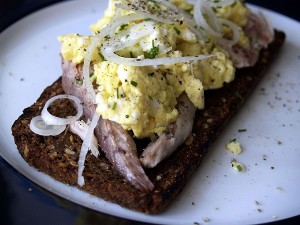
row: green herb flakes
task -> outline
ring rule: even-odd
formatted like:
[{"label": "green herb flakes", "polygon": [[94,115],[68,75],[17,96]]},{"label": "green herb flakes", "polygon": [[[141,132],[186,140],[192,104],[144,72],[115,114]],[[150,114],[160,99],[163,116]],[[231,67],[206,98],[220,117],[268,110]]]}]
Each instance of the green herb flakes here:
[{"label": "green herb flakes", "polygon": [[239,172],[244,172],[245,171],[245,167],[240,163],[238,162],[234,159],[232,159],[231,164],[233,169],[234,169]]},{"label": "green herb flakes", "polygon": [[238,132],[246,132],[248,130],[246,129],[239,129]]},{"label": "green herb flakes", "polygon": [[173,27],[173,28],[177,35],[180,35],[181,34],[180,30],[176,27]]},{"label": "green herb flakes", "polygon": [[76,79],[76,85],[81,86],[83,84],[83,80],[81,79]]},{"label": "green herb flakes", "polygon": [[130,83],[132,86],[137,87],[138,83],[132,80],[131,79]]},{"label": "green herb flakes", "polygon": [[155,46],[154,41],[153,39],[152,41],[152,47],[149,52],[146,52],[145,57],[146,58],[153,59],[158,55],[159,51],[159,47],[157,46]]},{"label": "green herb flakes", "polygon": [[117,104],[118,103],[114,102],[112,108],[112,110],[115,110],[117,106]]}]

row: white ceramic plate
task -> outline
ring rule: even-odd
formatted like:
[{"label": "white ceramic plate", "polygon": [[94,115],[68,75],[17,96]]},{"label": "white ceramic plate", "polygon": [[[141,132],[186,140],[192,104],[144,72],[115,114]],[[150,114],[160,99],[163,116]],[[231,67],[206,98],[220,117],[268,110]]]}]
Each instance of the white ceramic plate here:
[{"label": "white ceramic plate", "polygon": [[[60,3],[36,12],[16,23],[0,34],[1,49],[0,54],[0,153],[3,158],[20,172],[34,182],[56,194],[77,203],[105,213],[135,220],[163,224],[193,224],[197,222],[203,224],[207,218],[210,224],[247,224],[262,223],[291,217],[300,214],[300,140],[299,136],[300,120],[300,44],[298,39],[300,35],[300,24],[288,18],[267,10],[263,10],[274,26],[285,31],[287,35],[286,43],[282,50],[281,54],[251,97],[222,133],[218,139],[210,148],[210,153],[193,178],[179,197],[166,212],[155,216],[146,215],[125,209],[58,182],[28,166],[20,156],[11,135],[11,125],[21,113],[24,108],[32,104],[38,97],[44,88],[57,79],[61,73],[59,56],[60,46],[56,39],[58,35],[74,32],[74,33],[89,34],[88,26],[102,16],[107,3],[99,0],[79,0]],[[234,137],[241,143],[244,150],[240,156],[234,156],[225,149],[224,145]],[[238,173],[232,170],[230,162],[233,157],[245,165],[247,169],[245,173]],[[248,129],[244,132],[239,132],[238,129]]]}]

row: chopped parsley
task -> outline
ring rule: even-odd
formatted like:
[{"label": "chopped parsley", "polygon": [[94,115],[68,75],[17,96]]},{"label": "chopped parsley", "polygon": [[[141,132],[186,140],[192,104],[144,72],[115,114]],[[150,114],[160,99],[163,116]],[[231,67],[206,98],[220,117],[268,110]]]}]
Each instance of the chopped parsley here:
[{"label": "chopped parsley", "polygon": [[236,166],[239,172],[243,171],[243,169],[241,165],[238,165]]},{"label": "chopped parsley", "polygon": [[232,159],[231,163],[233,168],[239,172],[244,172],[245,170],[244,166],[238,162],[234,159]]},{"label": "chopped parsley", "polygon": [[99,56],[101,57],[102,61],[107,61],[101,52],[99,50]]},{"label": "chopped parsley", "polygon": [[119,88],[116,88],[116,93],[118,100],[119,98]]},{"label": "chopped parsley", "polygon": [[122,24],[120,27],[119,31],[121,31],[125,29],[128,25],[129,24]]},{"label": "chopped parsley", "polygon": [[191,14],[193,10],[193,7],[184,11],[188,12],[187,13]]},{"label": "chopped parsley", "polygon": [[244,100],[243,96],[237,91],[235,93],[236,98],[237,96],[242,102]]},{"label": "chopped parsley", "polygon": [[211,52],[215,49],[216,46],[213,42],[210,49],[210,53]]},{"label": "chopped parsley", "polygon": [[157,1],[153,0],[148,0],[148,4],[150,3],[154,4],[152,5],[158,8],[160,8],[160,7]]},{"label": "chopped parsley", "polygon": [[145,57],[146,58],[153,59],[158,55],[159,51],[159,47],[157,46],[155,46],[154,42],[154,38],[152,41],[152,47],[149,52],[146,52]]},{"label": "chopped parsley", "polygon": [[131,58],[135,58],[131,50],[130,52],[130,56]]},{"label": "chopped parsley", "polygon": [[132,80],[131,79],[130,83],[132,86],[137,87],[138,83]]},{"label": "chopped parsley", "polygon": [[236,142],[236,141],[235,137],[233,140],[232,138],[229,142],[229,143]]},{"label": "chopped parsley", "polygon": [[248,130],[246,129],[239,129],[238,132],[246,132]]},{"label": "chopped parsley", "polygon": [[116,101],[115,103],[114,101],[112,108],[112,110],[115,110],[117,105]]},{"label": "chopped parsley", "polygon": [[235,1],[229,6],[232,7],[233,7],[237,5],[237,1]]},{"label": "chopped parsley", "polygon": [[81,86],[83,84],[83,80],[81,79],[76,79],[76,85]]},{"label": "chopped parsley", "polygon": [[173,27],[173,28],[177,35],[180,35],[181,34],[180,30],[176,27]]}]

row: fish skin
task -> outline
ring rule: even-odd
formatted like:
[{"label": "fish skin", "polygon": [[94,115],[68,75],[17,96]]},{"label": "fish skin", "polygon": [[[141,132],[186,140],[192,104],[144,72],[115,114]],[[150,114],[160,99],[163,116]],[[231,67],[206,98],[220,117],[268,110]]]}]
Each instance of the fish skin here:
[{"label": "fish skin", "polygon": [[268,44],[272,42],[274,38],[274,32],[272,28],[271,30],[267,20],[262,13],[257,13],[250,12],[248,16],[248,21],[243,30],[245,34],[250,40],[250,45],[247,47],[242,47],[235,45],[231,47],[227,46],[224,47],[228,52],[236,68],[243,68],[253,66],[255,65],[259,57],[260,51],[263,48],[267,48]]},{"label": "fish skin", "polygon": [[152,168],[156,166],[160,162],[172,154],[186,139],[190,135],[192,131],[196,109],[196,108],[189,99],[185,93],[178,98],[177,108],[179,113],[179,117],[177,119],[175,123],[171,124],[168,128],[168,133],[164,133],[159,136],[157,140],[150,143],[144,150],[140,158],[143,166],[148,168]]},{"label": "fish skin", "polygon": [[[122,126],[113,121],[102,119],[101,116],[94,131],[102,150],[108,159],[114,166],[133,186],[142,191],[151,191],[154,187],[154,186],[145,173],[137,156],[136,144],[128,132],[123,129]],[[87,90],[84,85],[76,85],[76,79],[83,79],[82,65],[76,65],[71,62],[62,59],[62,67],[63,71],[62,80],[62,85],[65,92],[67,94],[73,95],[79,98],[83,104],[83,108],[84,114],[87,119],[91,120],[96,110],[96,106],[87,94]]]}]

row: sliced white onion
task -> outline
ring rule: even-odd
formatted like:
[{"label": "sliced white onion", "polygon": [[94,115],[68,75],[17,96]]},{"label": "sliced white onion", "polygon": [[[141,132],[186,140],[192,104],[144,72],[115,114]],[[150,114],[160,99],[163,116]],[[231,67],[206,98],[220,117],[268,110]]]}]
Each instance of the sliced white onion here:
[{"label": "sliced white onion", "polygon": [[[203,55],[180,57],[166,57],[150,59],[134,58],[127,58],[119,56],[115,52],[123,49],[126,47],[131,46],[135,44],[142,38],[146,36],[151,34],[155,28],[155,24],[151,21],[145,21],[132,27],[126,31],[121,33],[115,37],[103,43],[101,50],[104,57],[109,61],[113,62],[117,64],[121,64],[129,66],[156,66],[158,65],[169,64],[187,62],[195,60],[201,60],[206,59],[213,56],[211,55]],[[126,39],[121,37],[125,37],[130,34],[130,38]]]},{"label": "sliced white onion", "polygon": [[95,100],[96,94],[92,84],[90,80],[90,67],[92,55],[94,51],[97,47],[100,42],[104,36],[100,34],[95,36],[92,40],[91,43],[87,49],[86,54],[84,59],[83,70],[83,85],[85,85],[87,92],[86,94],[89,95],[88,99],[89,99],[93,102],[91,103],[95,103]]},{"label": "sliced white onion", "polygon": [[197,25],[192,15],[168,1],[166,0],[155,0],[158,2],[162,4],[182,17],[183,17],[186,22],[187,25],[190,30],[195,33],[199,41],[200,40],[205,40],[205,35],[203,31],[197,27]]},{"label": "sliced white onion", "polygon": [[94,113],[92,120],[89,126],[89,128],[86,134],[81,147],[78,163],[78,178],[77,182],[79,186],[83,186],[85,182],[84,183],[84,178],[82,174],[83,174],[84,166],[85,161],[88,150],[91,149],[92,139],[92,138],[94,134],[94,130],[100,118],[100,116],[98,113]]},{"label": "sliced white onion", "polygon": [[222,7],[233,4],[236,0],[217,0],[219,1],[213,0],[206,0],[211,7]]},{"label": "sliced white onion", "polygon": [[201,28],[208,34],[215,37],[221,37],[222,35],[222,31],[216,15],[212,9],[208,4],[206,1],[201,0],[197,0],[195,3],[194,8],[194,18],[197,25]]},{"label": "sliced white onion", "polygon": [[184,19],[188,20],[189,21],[193,20],[192,14],[191,16],[189,13],[173,4],[170,2],[166,0],[156,0],[156,2],[158,2],[165,6],[169,9],[176,13],[177,14],[184,17]]},{"label": "sliced white onion", "polygon": [[164,49],[157,55],[159,56],[164,55],[171,51],[172,49],[172,47],[169,47]]},{"label": "sliced white onion", "polygon": [[92,55],[95,50],[100,44],[104,38],[104,37],[113,35],[118,27],[124,24],[128,23],[132,21],[144,19],[144,16],[139,14],[130,14],[122,16],[113,18],[112,21],[103,28],[102,28],[100,32],[95,35],[92,40],[91,43],[87,49],[86,54],[84,59],[83,70],[83,83],[86,87],[87,91],[87,94],[90,95],[89,99],[91,99],[95,105],[95,102],[96,94],[90,79],[90,67]]},{"label": "sliced white onion", "polygon": [[123,24],[126,24],[130,22],[135,21],[146,19],[146,18],[148,18],[143,15],[135,13],[130,13],[132,14],[129,14],[117,17],[114,17],[110,23],[101,30],[101,33],[104,33],[104,36],[109,35],[111,36],[115,34],[117,28]]},{"label": "sliced white onion", "polygon": [[122,64],[128,66],[155,66],[167,64],[186,63],[184,62],[196,61],[200,60],[207,59],[214,56],[215,55],[198,55],[194,56],[176,57],[168,57],[149,59],[129,58],[127,58],[121,57],[114,53],[115,49],[111,48],[106,48],[103,52],[103,54],[108,60],[113,62],[117,64]]},{"label": "sliced white onion", "polygon": [[231,47],[236,44],[239,40],[241,32],[241,28],[236,24],[228,20],[223,18],[220,18],[218,19],[220,23],[221,24],[225,25],[230,28],[233,33],[231,39],[229,39],[222,37],[217,39],[220,45],[226,48],[227,47]]},{"label": "sliced white onion", "polygon": [[[79,98],[76,97],[71,95],[58,95],[49,99],[46,103],[42,111],[41,116],[45,123],[49,125],[66,125],[74,123],[77,120],[82,116],[83,112],[83,108]],[[77,110],[77,114],[74,116],[70,116],[66,118],[62,118],[54,116],[48,112],[48,107],[55,101],[59,99],[68,99],[73,101]]]},{"label": "sliced white onion", "polygon": [[115,36],[104,43],[102,48],[104,48],[112,46],[115,48],[120,50],[126,47],[131,46],[137,43],[140,39],[153,33],[156,29],[155,24],[153,21],[144,21],[133,26],[129,29]]},{"label": "sliced white onion", "polygon": [[44,121],[41,116],[35,116],[37,117],[33,117],[30,122],[30,129],[35,133],[42,136],[54,136],[58,135],[63,132],[66,128],[66,125],[47,125]]},{"label": "sliced white onion", "polygon": [[[87,134],[89,127],[89,125],[83,121],[75,121],[74,123],[69,126],[71,132],[77,135],[83,140],[84,140]],[[91,150],[92,154],[96,157],[98,157],[99,153],[98,146],[98,141],[94,134],[92,137],[91,144]]]}]

